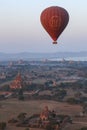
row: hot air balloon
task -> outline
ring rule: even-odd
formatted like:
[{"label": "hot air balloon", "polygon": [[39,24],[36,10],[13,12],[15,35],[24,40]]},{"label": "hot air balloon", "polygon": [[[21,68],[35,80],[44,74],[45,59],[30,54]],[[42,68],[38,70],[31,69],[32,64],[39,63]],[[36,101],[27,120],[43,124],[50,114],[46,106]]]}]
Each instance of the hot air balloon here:
[{"label": "hot air balloon", "polygon": [[53,43],[56,44],[57,42],[57,40],[60,35],[63,31],[67,25],[69,20],[69,14],[68,13],[64,8],[56,6],[53,6],[49,7],[42,11],[40,18],[41,23],[45,30],[46,30],[53,40]]}]

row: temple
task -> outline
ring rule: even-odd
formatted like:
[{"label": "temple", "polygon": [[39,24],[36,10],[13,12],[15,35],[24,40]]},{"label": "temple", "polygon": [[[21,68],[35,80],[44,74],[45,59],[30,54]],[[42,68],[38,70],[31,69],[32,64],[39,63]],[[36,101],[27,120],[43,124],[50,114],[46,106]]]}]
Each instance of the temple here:
[{"label": "temple", "polygon": [[21,89],[22,87],[22,78],[20,73],[18,73],[16,77],[10,85],[10,88],[13,89]]}]

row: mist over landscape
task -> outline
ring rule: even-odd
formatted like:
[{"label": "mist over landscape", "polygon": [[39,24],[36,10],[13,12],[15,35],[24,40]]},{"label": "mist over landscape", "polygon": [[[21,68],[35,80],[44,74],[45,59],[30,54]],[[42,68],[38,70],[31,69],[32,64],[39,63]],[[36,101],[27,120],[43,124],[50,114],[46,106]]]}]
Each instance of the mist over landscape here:
[{"label": "mist over landscape", "polygon": [[78,61],[80,59],[81,61],[83,57],[83,61],[85,57],[86,60],[87,55],[87,51],[83,51],[81,52],[61,52],[47,53],[43,52],[45,53],[41,53],[37,52],[39,53],[30,52],[26,52],[12,53],[2,53],[1,51],[0,56],[0,60],[2,61],[3,60],[7,60],[5,61],[10,60],[17,60],[21,59],[26,60],[34,60],[49,59],[54,59],[58,60],[56,59],[70,58],[77,58]]}]

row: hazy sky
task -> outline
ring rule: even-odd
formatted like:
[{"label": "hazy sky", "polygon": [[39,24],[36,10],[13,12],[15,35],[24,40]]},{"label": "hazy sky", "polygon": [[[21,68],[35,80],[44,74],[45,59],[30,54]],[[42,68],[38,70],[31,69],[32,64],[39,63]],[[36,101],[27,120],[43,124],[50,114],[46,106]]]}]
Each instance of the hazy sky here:
[{"label": "hazy sky", "polygon": [[[0,0],[0,52],[4,52],[9,53],[9,52],[13,53],[18,52],[51,52],[70,51],[87,51],[87,0]],[[43,28],[40,22],[40,15],[43,10],[49,6],[60,6],[66,9],[69,13],[70,18],[68,26],[66,28],[59,38],[57,46],[52,44],[52,40],[50,37]]]}]

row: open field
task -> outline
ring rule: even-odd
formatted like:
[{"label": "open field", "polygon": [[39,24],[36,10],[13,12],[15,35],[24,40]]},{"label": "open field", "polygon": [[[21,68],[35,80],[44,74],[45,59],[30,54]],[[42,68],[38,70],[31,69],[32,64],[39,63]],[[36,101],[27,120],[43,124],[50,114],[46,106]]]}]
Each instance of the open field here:
[{"label": "open field", "polygon": [[[48,106],[50,110],[55,110],[57,114],[65,114],[69,115],[73,117],[76,115],[77,115],[82,111],[82,107],[79,105],[70,105],[66,103],[62,103],[53,101],[41,100],[35,101],[37,100],[27,101],[19,101],[15,99],[16,100],[11,99],[7,99],[9,100],[0,101],[0,121],[6,121],[6,122],[13,117],[17,117],[18,114],[22,112],[26,112],[27,114],[27,116],[29,116],[33,114],[40,113],[44,107],[44,106]],[[71,124],[73,125],[67,124],[66,127],[63,129],[66,130],[68,128],[70,130],[78,130],[75,128],[79,128],[83,126],[84,126],[84,122],[83,124],[78,124],[78,123],[76,124]],[[7,130],[25,130],[25,128],[22,128],[8,125]],[[77,119],[77,121],[84,121],[84,119]],[[74,118],[74,121],[76,121],[76,118]],[[86,122],[87,118],[87,116],[85,119]],[[75,127],[74,129],[72,128]]]},{"label": "open field", "polygon": [[26,101],[10,100],[3,100],[5,101],[0,101],[0,121],[7,121],[8,119],[18,115],[18,114],[22,112],[26,112],[28,116],[29,116],[35,113],[40,113],[46,105],[47,106],[48,106],[50,110],[54,110],[53,109],[59,114],[68,114],[73,116],[74,115],[78,114],[82,111],[82,107],[78,105],[68,105],[67,103],[63,103],[52,101],[43,100],[35,101],[36,100],[30,101]]}]

